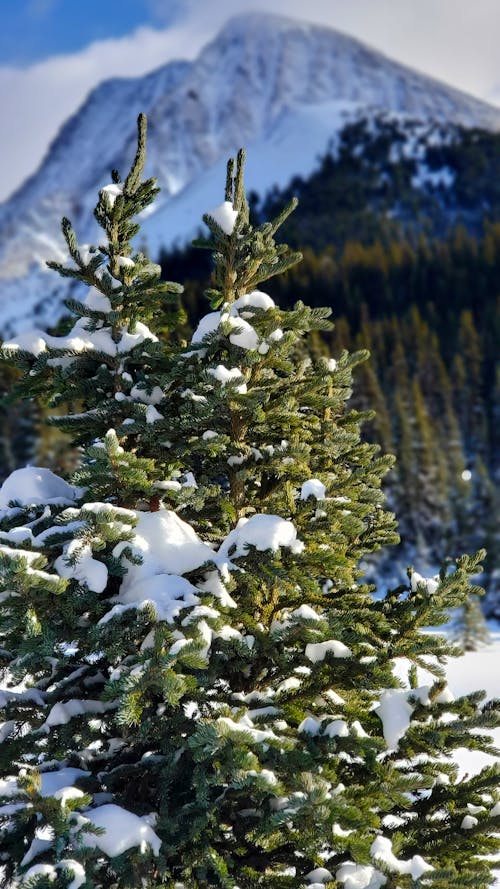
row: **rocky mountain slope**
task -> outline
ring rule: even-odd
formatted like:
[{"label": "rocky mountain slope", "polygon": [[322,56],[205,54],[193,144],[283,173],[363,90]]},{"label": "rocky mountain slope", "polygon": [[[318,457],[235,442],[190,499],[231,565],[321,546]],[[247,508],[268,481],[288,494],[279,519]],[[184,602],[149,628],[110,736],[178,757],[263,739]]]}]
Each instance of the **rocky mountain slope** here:
[{"label": "rocky mountain slope", "polygon": [[0,331],[4,333],[39,323],[56,319],[69,285],[42,270],[44,259],[61,256],[60,217],[69,215],[83,241],[93,238],[92,211],[98,188],[108,182],[110,168],[126,168],[134,149],[136,115],[142,109],[149,116],[149,172],[157,176],[162,190],[155,215],[145,220],[144,234],[153,255],[161,243],[190,237],[203,212],[219,201],[225,158],[244,144],[249,149],[248,184],[262,193],[275,184],[283,186],[296,174],[310,174],[320,156],[345,123],[381,111],[414,119],[500,130],[500,110],[390,60],[356,40],[329,29],[274,16],[249,14],[233,19],[193,62],[173,62],[142,78],[109,81],[98,87],[58,134],[38,171],[0,209]]}]

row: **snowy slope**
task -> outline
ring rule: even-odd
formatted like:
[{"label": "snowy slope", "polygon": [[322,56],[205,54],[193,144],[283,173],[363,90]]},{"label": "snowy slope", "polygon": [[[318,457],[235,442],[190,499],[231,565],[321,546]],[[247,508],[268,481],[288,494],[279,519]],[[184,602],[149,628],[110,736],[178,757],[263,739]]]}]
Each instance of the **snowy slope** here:
[{"label": "snowy slope", "polygon": [[33,312],[41,321],[53,321],[68,285],[39,270],[44,259],[57,257],[61,248],[59,225],[62,214],[70,216],[83,242],[94,233],[91,213],[98,187],[108,181],[110,168],[126,169],[134,153],[135,121],[139,109],[147,112],[150,123],[148,172],[156,175],[163,190],[157,205],[157,215],[147,219],[144,232],[152,253],[160,243],[188,237],[196,228],[201,213],[219,201],[225,159],[243,144],[249,149],[248,184],[261,192],[276,183],[284,186],[295,173],[308,174],[344,120],[376,109],[423,119],[500,129],[500,111],[390,60],[356,40],[329,29],[256,13],[234,18],[193,62],[173,62],[143,78],[110,81],[97,88],[78,112],[64,125],[37,173],[0,209],[0,331],[32,325]]},{"label": "snowy slope", "polygon": [[[473,692],[479,689],[485,690],[487,694],[487,699],[500,699],[500,673],[498,666],[500,655],[500,639],[497,628],[494,626],[493,643],[479,651],[466,653],[461,658],[449,659],[446,671],[449,686],[456,697]],[[494,758],[478,751],[469,751],[462,748],[456,754],[454,758],[459,767],[460,776],[477,774],[482,768],[495,764]],[[500,860],[495,871],[495,878],[491,885],[500,888]],[[493,729],[491,734],[498,749],[500,749],[500,729]],[[498,759],[495,763],[499,765]]]},{"label": "snowy slope", "polygon": [[[263,194],[274,186],[285,187],[295,175],[307,176],[315,167],[319,158],[347,122],[360,116],[359,106],[341,101],[332,101],[310,106],[301,105],[282,114],[275,123],[261,137],[246,144],[247,157],[245,175],[247,190]],[[152,255],[156,255],[161,246],[182,243],[194,236],[201,224],[201,214],[219,204],[222,199],[225,180],[226,154],[219,161],[166,202],[151,216],[142,223],[142,234]]]},{"label": "snowy slope", "polygon": [[[448,660],[446,672],[449,686],[455,696],[472,693],[479,688],[487,692],[487,699],[500,699],[500,672],[498,668],[500,657],[500,636],[496,624],[492,628],[492,644],[476,652],[469,652],[458,658]],[[491,765],[493,758],[478,751],[469,751],[462,749],[456,758],[460,766],[461,774],[474,774],[487,765]],[[500,748],[500,729],[494,729],[491,733],[495,740],[497,747]]]}]

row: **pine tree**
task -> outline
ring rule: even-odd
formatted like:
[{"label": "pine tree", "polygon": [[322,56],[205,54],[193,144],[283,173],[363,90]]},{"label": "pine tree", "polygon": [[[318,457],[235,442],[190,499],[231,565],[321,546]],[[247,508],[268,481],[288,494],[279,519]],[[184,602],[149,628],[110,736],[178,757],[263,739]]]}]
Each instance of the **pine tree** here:
[{"label": "pine tree", "polygon": [[471,595],[466,602],[462,605],[454,619],[452,627],[454,639],[465,652],[476,651],[488,644],[492,642],[488,627],[482,612],[480,602],[476,595]]},{"label": "pine tree", "polygon": [[[353,369],[368,356],[363,352],[331,359],[303,354],[301,336],[328,327],[327,312],[299,304],[284,312],[258,286],[300,259],[274,237],[293,207],[293,201],[274,222],[251,226],[243,184],[243,155],[229,164],[224,203],[204,218],[211,236],[197,244],[214,255],[210,313],[204,316],[186,349],[151,331],[160,299],[177,288],[161,285],[142,257],[130,254],[131,218],[153,196],[154,182],[141,183],[145,125],[141,119],[138,155],[127,179],[103,188],[96,212],[109,240],[85,256],[67,222],[64,226],[75,267],[57,267],[93,288],[85,301],[70,304],[79,319],[67,337],[23,336],[5,348],[26,369],[25,392],[73,404],[62,423],[85,448],[82,466],[70,484],[45,470],[26,469],[6,480],[2,492],[0,639],[3,662],[0,803],[3,880],[35,889],[134,889],[138,887],[276,889],[451,887],[488,887],[492,873],[485,857],[498,849],[497,775],[492,768],[461,782],[449,757],[459,747],[492,751],[488,730],[500,723],[498,709],[477,693],[453,701],[439,662],[457,651],[441,636],[420,633],[422,626],[444,624],[449,609],[464,604],[472,590],[468,575],[478,572],[482,554],[464,558],[432,580],[410,571],[409,583],[376,598],[362,581],[359,559],[396,540],[394,517],[384,510],[380,482],[393,462],[359,437],[364,415],[349,409]],[[421,667],[436,677],[423,686]]]},{"label": "pine tree", "polygon": [[48,267],[88,288],[84,300],[69,299],[65,305],[78,318],[67,336],[51,336],[37,330],[18,336],[15,343],[4,343],[4,353],[15,357],[17,365],[24,373],[17,385],[13,387],[13,398],[22,395],[44,397],[53,409],[63,405],[72,408],[67,414],[56,412],[51,419],[52,424],[71,434],[76,444],[87,444],[110,429],[130,424],[129,434],[154,442],[155,403],[161,394],[156,380],[165,351],[147,325],[154,321],[158,332],[175,324],[179,317],[177,301],[170,295],[180,293],[182,288],[178,285],[160,280],[160,268],[139,252],[132,253],[131,239],[140,231],[134,217],[151,205],[158,191],[154,179],[141,180],[144,161],[146,120],[140,116],[137,153],[129,173],[123,182],[116,170],[112,170],[112,182],[101,189],[94,213],[106,239],[98,246],[80,245],[68,219],[62,219],[62,229],[71,260],[69,264],[49,262]]}]

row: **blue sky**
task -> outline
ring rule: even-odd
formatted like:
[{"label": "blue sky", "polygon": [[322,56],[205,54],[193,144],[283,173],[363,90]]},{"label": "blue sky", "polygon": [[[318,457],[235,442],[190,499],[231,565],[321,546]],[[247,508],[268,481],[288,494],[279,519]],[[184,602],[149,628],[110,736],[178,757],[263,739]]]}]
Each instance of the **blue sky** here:
[{"label": "blue sky", "polygon": [[18,65],[23,66],[57,54],[77,52],[90,43],[112,37],[121,37],[146,24],[161,28],[177,19],[181,11],[181,3],[173,1],[162,3],[151,0],[17,0],[0,0],[2,27],[0,33],[0,64]]}]

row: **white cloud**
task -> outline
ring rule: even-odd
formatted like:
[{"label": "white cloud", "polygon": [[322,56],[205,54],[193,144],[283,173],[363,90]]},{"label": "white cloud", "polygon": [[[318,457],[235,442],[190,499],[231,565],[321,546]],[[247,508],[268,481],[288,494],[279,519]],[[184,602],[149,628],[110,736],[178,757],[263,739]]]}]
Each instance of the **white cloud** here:
[{"label": "white cloud", "polygon": [[[271,11],[325,24],[359,37],[393,57],[476,95],[493,98],[499,95],[500,71],[496,38],[500,30],[500,4],[496,0],[399,0],[309,0],[305,7],[303,0],[189,0],[183,0],[184,16],[170,29],[143,27],[125,37],[97,42],[72,55],[53,57],[23,69],[0,67],[0,116],[7,123],[2,134],[3,161],[0,170],[0,200],[6,197],[38,164],[48,144],[61,124],[81,103],[91,88],[107,77],[140,75],[174,58],[193,58],[204,43],[211,39],[227,18],[250,8]],[[171,0],[150,0],[156,22],[171,20]],[[40,9],[49,0],[33,0]]]},{"label": "white cloud", "polygon": [[37,166],[49,143],[67,117],[74,112],[95,85],[106,78],[116,76],[139,76],[173,58],[189,58],[194,56],[204,41],[203,34],[196,35],[196,29],[176,28],[160,31],[144,26],[126,37],[93,43],[80,52],[64,56],[56,56],[22,69],[0,65],[0,117],[5,124],[2,135],[2,163],[0,167],[0,200],[6,197]]}]

